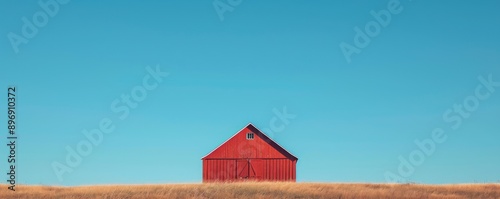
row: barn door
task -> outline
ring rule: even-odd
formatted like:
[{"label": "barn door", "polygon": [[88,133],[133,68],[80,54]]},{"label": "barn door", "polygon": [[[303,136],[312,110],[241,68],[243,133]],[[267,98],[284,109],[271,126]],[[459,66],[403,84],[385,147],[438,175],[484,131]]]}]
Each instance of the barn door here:
[{"label": "barn door", "polygon": [[237,160],[237,179],[240,180],[248,179],[249,177],[249,161],[246,159],[239,159],[241,160]]},{"label": "barn door", "polygon": [[253,180],[262,180],[263,178],[263,164],[262,160],[254,159],[240,159],[242,160],[237,160],[237,179],[240,180],[244,180],[248,179]]}]

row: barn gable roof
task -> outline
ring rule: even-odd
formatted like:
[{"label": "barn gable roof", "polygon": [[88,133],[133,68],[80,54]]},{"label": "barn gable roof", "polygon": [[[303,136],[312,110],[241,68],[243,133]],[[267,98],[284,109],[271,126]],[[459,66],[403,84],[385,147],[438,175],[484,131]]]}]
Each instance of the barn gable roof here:
[{"label": "barn gable roof", "polygon": [[248,128],[258,132],[259,134],[263,136],[267,143],[271,145],[286,156],[288,157],[292,157],[292,159],[298,160],[298,158],[294,155],[288,151],[283,147],[273,140],[262,131],[260,130],[251,123],[250,123],[238,131],[232,136],[214,149],[206,155],[201,158],[201,159],[205,159],[206,157],[210,155],[219,148],[225,144],[229,141],[234,137],[243,131],[243,130]]}]

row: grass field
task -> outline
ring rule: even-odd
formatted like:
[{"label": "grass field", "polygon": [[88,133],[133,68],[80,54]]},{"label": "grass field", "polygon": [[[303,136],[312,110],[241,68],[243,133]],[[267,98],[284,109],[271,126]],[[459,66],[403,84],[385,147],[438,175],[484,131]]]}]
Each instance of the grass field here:
[{"label": "grass field", "polygon": [[94,198],[118,199],[135,198],[247,198],[340,198],[344,199],[361,198],[371,199],[376,198],[417,198],[426,199],[443,198],[447,199],[464,198],[476,198],[487,199],[500,198],[500,184],[474,184],[452,185],[430,185],[408,184],[346,184],[324,183],[296,183],[274,182],[246,182],[242,183],[221,183],[199,184],[177,184],[155,185],[118,185],[96,186],[66,187],[36,186],[18,186],[15,192],[8,190],[6,185],[0,185],[0,198],[35,198],[39,199],[52,198],[69,198],[73,199]]}]

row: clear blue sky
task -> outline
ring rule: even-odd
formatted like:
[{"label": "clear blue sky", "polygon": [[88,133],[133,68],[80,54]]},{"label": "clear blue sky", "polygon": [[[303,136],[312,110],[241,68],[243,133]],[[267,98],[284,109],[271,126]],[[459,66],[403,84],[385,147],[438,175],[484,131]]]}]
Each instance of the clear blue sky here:
[{"label": "clear blue sky", "polygon": [[[429,139],[434,128],[443,128],[447,137],[406,180],[422,183],[500,182],[500,86],[485,100],[479,101],[479,107],[455,130],[450,127],[456,122],[445,121],[442,114],[474,93],[480,83],[477,77],[491,74],[494,81],[500,81],[500,3],[496,1],[401,1],[402,12],[392,15],[390,23],[358,54],[353,54],[351,63],[347,62],[339,46],[342,41],[354,45],[355,29],[375,20],[369,11],[387,9],[388,0],[372,1],[304,1],[254,1],[244,0],[220,19],[211,1],[172,1],[122,2],[72,1],[59,7],[59,11],[25,44],[20,44],[18,54],[14,50],[8,37],[9,31],[21,36],[24,16],[31,22],[34,14],[42,10],[37,2],[2,1],[0,7],[0,84],[2,89],[0,109],[6,110],[6,87],[14,84],[18,89],[18,182],[24,184],[65,185],[201,182],[201,158],[250,122],[262,129],[269,128],[270,121],[276,116],[273,110],[286,108],[289,113],[297,115],[282,131],[272,135],[275,140],[299,158],[297,166],[297,180],[320,182],[385,182],[386,170],[398,174],[399,156],[406,158],[417,149],[414,140]],[[65,163],[66,145],[75,148],[78,142],[86,139],[81,130],[98,128],[101,118],[110,118],[116,128],[70,173],[64,174],[64,181],[59,181],[51,165],[54,161]],[[117,119],[121,114],[112,111],[110,105],[123,94],[129,94],[148,73],[145,67],[158,65],[170,74],[123,120]],[[7,171],[7,146],[0,146],[0,168],[3,173]],[[0,143],[6,143],[6,112],[2,110]],[[3,183],[7,175],[1,175]]]}]

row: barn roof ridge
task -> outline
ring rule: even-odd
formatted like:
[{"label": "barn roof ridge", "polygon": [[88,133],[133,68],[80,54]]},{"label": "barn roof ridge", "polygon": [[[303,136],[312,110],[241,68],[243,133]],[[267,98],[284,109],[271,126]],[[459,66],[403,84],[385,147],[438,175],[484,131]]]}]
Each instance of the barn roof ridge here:
[{"label": "barn roof ridge", "polygon": [[275,141],[268,136],[264,132],[259,129],[254,125],[250,122],[241,129],[239,130],[233,135],[221,144],[215,148],[207,154],[200,159],[203,159],[212,153],[220,147],[224,145],[224,144],[230,140],[244,129],[250,126],[251,126],[261,133],[263,135],[272,142],[289,154],[297,160],[298,160],[298,158],[290,152],[280,145]]}]

